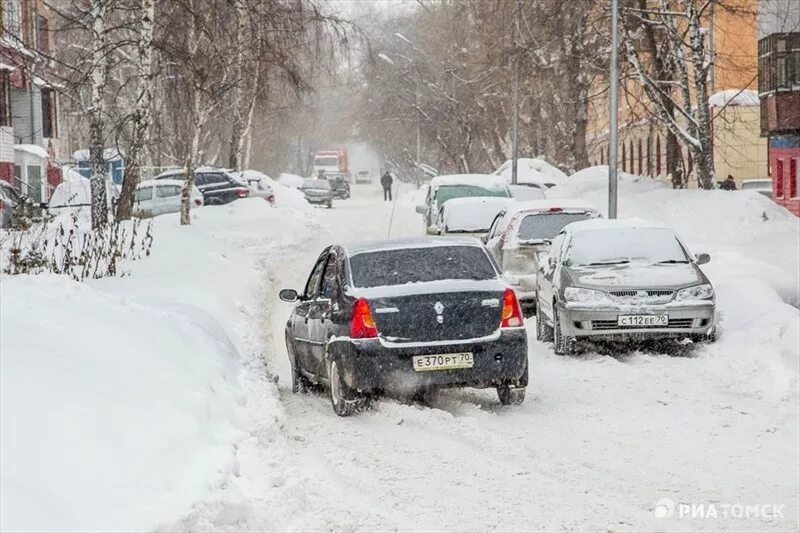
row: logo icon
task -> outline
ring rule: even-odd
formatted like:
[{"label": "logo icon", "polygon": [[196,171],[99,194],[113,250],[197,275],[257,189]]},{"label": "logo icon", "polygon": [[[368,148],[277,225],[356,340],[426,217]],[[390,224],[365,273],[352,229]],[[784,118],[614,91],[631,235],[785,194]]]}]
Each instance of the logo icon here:
[{"label": "logo icon", "polygon": [[654,509],[655,517],[658,518],[667,518],[673,515],[675,508],[675,502],[668,498],[662,498],[657,501]]},{"label": "logo icon", "polygon": [[437,314],[441,315],[444,309],[444,305],[439,301],[437,301],[434,305],[434,309]]}]

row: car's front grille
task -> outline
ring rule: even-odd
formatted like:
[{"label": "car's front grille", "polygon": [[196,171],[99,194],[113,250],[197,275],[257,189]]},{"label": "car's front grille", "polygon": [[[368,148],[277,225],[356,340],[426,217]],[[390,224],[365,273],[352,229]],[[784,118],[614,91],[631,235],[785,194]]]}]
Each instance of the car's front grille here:
[{"label": "car's front grille", "polygon": [[674,292],[673,290],[649,289],[641,290],[619,290],[609,291],[608,294],[621,303],[634,303],[655,304],[666,303],[672,300]]},{"label": "car's front grille", "polygon": [[673,319],[669,320],[668,325],[662,326],[653,325],[649,326],[619,326],[616,320],[597,320],[591,321],[592,330],[601,330],[628,329],[633,330],[671,328],[679,329],[686,328],[691,328],[694,319],[690,318],[684,319]]}]

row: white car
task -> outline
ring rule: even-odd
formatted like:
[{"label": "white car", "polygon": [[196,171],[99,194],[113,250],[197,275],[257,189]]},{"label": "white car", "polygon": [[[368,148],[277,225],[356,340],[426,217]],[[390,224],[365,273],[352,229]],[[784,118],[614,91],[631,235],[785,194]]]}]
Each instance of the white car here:
[{"label": "white car", "polygon": [[447,202],[457,198],[472,197],[496,197],[511,198],[511,193],[506,182],[502,177],[477,174],[439,176],[431,179],[424,204],[416,206],[416,212],[423,216],[427,234],[439,234],[437,222],[441,207]]},{"label": "white car", "polygon": [[263,198],[273,206],[275,205],[275,190],[278,184],[264,173],[254,170],[245,170],[240,172],[229,172],[233,177],[247,186],[251,192],[250,196]]},{"label": "white car", "polygon": [[772,179],[752,179],[750,180],[743,180],[741,187],[741,191],[750,191],[757,192],[772,199]]},{"label": "white car", "polygon": [[537,271],[541,258],[549,250],[552,239],[569,223],[602,217],[600,211],[590,204],[579,200],[561,199],[549,199],[536,201],[514,203],[502,211],[493,222],[485,240],[488,249],[502,269],[505,277],[516,291],[521,304],[526,312],[533,314],[536,308]]},{"label": "white car", "polygon": [[[151,180],[142,182],[138,185],[134,194],[134,200],[133,215],[142,218],[152,217],[164,214],[181,212],[181,192],[184,184],[183,180],[162,179],[160,180]],[[203,196],[197,187],[193,186],[190,197],[190,208],[203,206]]]},{"label": "white car", "polygon": [[513,198],[521,202],[536,200],[542,200],[547,198],[545,191],[547,189],[546,185],[533,183],[527,183],[523,184],[514,184],[508,185]]},{"label": "white car", "polygon": [[371,184],[373,181],[369,171],[365,170],[361,170],[356,173],[355,180],[355,184]]},{"label": "white car", "polygon": [[507,208],[509,204],[514,202],[512,198],[496,197],[467,197],[453,199],[445,203],[441,208],[438,222],[439,234],[443,236],[451,235],[483,237],[488,231],[493,222],[499,213]]}]

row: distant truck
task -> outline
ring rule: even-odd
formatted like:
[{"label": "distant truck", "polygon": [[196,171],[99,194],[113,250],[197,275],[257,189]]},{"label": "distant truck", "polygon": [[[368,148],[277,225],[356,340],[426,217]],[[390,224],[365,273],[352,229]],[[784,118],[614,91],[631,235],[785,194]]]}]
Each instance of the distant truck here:
[{"label": "distant truck", "polygon": [[345,176],[348,182],[350,178],[347,151],[343,149],[325,150],[315,152],[313,162],[314,176],[318,177],[321,172],[328,173],[340,173]]}]

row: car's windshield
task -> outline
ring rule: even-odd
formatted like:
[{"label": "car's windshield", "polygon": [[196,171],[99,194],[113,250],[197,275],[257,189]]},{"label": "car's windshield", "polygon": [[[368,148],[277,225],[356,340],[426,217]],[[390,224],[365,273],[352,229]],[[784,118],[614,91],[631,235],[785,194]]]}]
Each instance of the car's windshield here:
[{"label": "car's windshield", "polygon": [[510,187],[512,197],[519,201],[536,200],[545,199],[546,195],[540,187],[523,186],[518,185]]},{"label": "car's windshield", "polygon": [[328,156],[326,157],[316,157],[314,160],[314,164],[318,166],[338,166],[339,161],[338,157],[334,156]]},{"label": "car's windshield", "polygon": [[518,232],[518,240],[522,242],[527,241],[541,239],[552,239],[569,223],[588,219],[591,217],[586,212],[576,213],[556,213],[544,212],[546,213],[531,214],[526,216],[521,220]]},{"label": "car's windshield", "polygon": [[351,275],[355,287],[371,287],[454,279],[459,280],[484,280],[496,278],[497,274],[485,251],[478,246],[439,246],[435,247],[407,248],[358,253],[350,258]]},{"label": "car's windshield", "polygon": [[443,205],[447,201],[455,198],[470,197],[509,197],[509,193],[506,187],[488,188],[472,185],[445,185],[438,188],[435,193],[435,198],[439,206]]},{"label": "car's windshield", "polygon": [[684,249],[673,232],[663,228],[629,228],[602,229],[583,231],[574,234],[568,248],[564,264],[568,266],[578,266],[635,263],[683,263],[689,261]]},{"label": "car's windshield", "polygon": [[331,187],[330,182],[324,179],[320,180],[321,179],[308,179],[303,181],[302,189],[330,189]]}]

